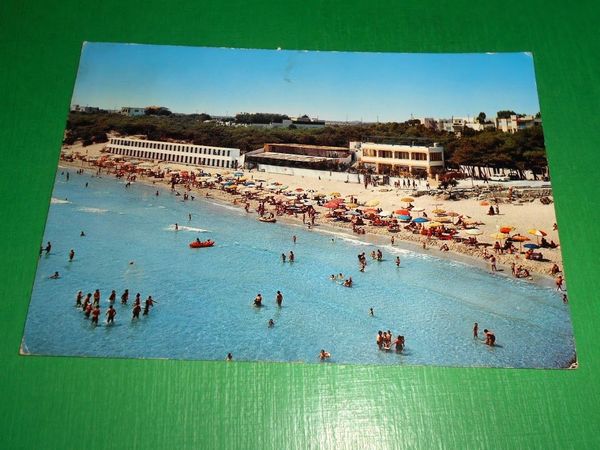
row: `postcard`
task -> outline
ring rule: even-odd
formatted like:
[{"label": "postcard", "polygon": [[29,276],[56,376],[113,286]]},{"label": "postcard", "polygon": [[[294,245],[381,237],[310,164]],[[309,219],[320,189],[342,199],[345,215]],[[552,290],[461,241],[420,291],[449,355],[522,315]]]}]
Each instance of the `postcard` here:
[{"label": "postcard", "polygon": [[233,49],[102,43],[84,43],[71,102],[21,348],[22,355],[44,355],[263,362],[573,369],[577,364],[560,243],[531,53],[441,54],[405,54]]}]

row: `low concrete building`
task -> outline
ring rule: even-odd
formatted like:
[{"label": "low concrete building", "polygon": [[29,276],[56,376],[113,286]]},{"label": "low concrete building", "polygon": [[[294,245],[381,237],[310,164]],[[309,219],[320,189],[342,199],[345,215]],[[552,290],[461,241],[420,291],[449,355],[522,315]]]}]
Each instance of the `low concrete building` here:
[{"label": "low concrete building", "polygon": [[520,116],[516,115],[512,115],[508,118],[496,118],[496,128],[501,131],[505,132],[514,133],[521,130],[541,125],[541,118],[536,118],[535,116],[531,115]]},{"label": "low concrete building", "polygon": [[106,150],[112,154],[158,162],[169,162],[199,166],[203,166],[225,168],[237,168],[240,161],[240,150],[236,148],[228,148],[199,145],[137,139],[117,137],[119,138],[111,138],[107,144]]},{"label": "low concrete building", "polygon": [[339,170],[347,167],[352,163],[353,157],[353,153],[349,148],[343,147],[320,146],[300,144],[286,144],[266,143],[263,148],[244,154],[245,166],[251,168],[256,167],[260,169],[260,165],[281,166],[327,170]]},{"label": "low concrete building", "polygon": [[133,107],[125,106],[127,107],[122,107],[120,112],[123,116],[124,115],[132,117],[137,116],[141,116],[145,115],[145,108],[137,107]]},{"label": "low concrete building", "polygon": [[406,174],[434,176],[434,175],[444,171],[444,148],[436,143],[429,145],[411,145],[389,144],[366,142],[360,143],[359,164],[365,168],[371,168],[378,174],[382,174],[394,176]]}]

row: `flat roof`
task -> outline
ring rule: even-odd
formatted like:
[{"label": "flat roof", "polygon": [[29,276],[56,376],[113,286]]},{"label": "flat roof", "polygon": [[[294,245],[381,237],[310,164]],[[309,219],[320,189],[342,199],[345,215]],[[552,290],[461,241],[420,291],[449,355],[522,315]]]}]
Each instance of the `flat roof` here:
[{"label": "flat roof", "polygon": [[289,143],[267,143],[264,145],[281,146],[286,147],[301,148],[305,148],[318,149],[336,151],[343,151],[350,152],[350,149],[346,147],[324,146],[316,145],[303,144]]},{"label": "flat roof", "polygon": [[273,152],[265,152],[263,153],[248,155],[247,156],[251,158],[268,159],[275,159],[283,161],[305,162],[308,163],[315,162],[332,161],[336,161],[340,158],[333,158],[318,156],[299,155]]}]

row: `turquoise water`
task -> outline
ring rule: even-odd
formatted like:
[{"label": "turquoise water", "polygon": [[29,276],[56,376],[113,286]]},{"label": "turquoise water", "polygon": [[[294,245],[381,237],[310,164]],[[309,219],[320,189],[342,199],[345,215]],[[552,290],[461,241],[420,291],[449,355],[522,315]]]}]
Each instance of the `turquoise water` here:
[{"label": "turquoise water", "polygon": [[[320,348],[332,353],[331,363],[564,368],[575,354],[568,308],[553,289],[498,275],[468,265],[397,247],[383,246],[384,262],[371,261],[372,243],[283,224],[264,224],[237,208],[200,199],[184,202],[165,189],[155,197],[156,187],[135,184],[127,189],[120,180],[72,174],[68,183],[59,171],[53,194],[52,202],[43,240],[52,242],[52,252],[40,258],[25,330],[23,349],[31,354],[223,360],[229,351],[236,360],[302,362],[317,363]],[[107,299],[112,288],[118,292],[116,324],[93,327],[74,306],[76,291],[93,292],[97,287],[102,293],[102,319],[108,305]],[[379,351],[374,341],[378,330],[388,330],[405,336],[407,346],[403,354]],[[136,291],[145,299],[150,294],[158,303],[150,314],[132,323],[130,306]],[[472,337],[472,324],[495,331],[498,347],[490,348]],[[341,272],[354,278],[354,288],[346,288],[329,280],[329,274]],[[217,241],[214,248],[190,249],[187,244],[197,237]],[[365,274],[358,271],[357,254],[365,250],[369,262]],[[129,307],[121,306],[119,296],[126,287],[131,292]],[[280,254],[294,250],[296,262],[282,264]],[[282,309],[274,304],[277,289],[285,295]],[[258,292],[265,298],[261,309],[251,305]],[[188,228],[175,232],[171,226],[176,222]],[[57,270],[62,276],[57,281],[47,278]],[[75,260],[68,263],[68,251],[75,249]],[[393,262],[397,254],[403,262],[398,269]],[[272,317],[276,327],[266,327]],[[367,314],[372,306],[376,316]]]}]

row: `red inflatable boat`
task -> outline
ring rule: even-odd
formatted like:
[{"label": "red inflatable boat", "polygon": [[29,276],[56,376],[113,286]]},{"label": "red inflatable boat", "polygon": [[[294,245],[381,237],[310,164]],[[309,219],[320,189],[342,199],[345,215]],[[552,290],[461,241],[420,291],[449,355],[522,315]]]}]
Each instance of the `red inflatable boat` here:
[{"label": "red inflatable boat", "polygon": [[208,241],[195,241],[190,243],[189,246],[191,248],[197,248],[210,247],[214,246],[214,241],[210,240],[206,240]]}]

